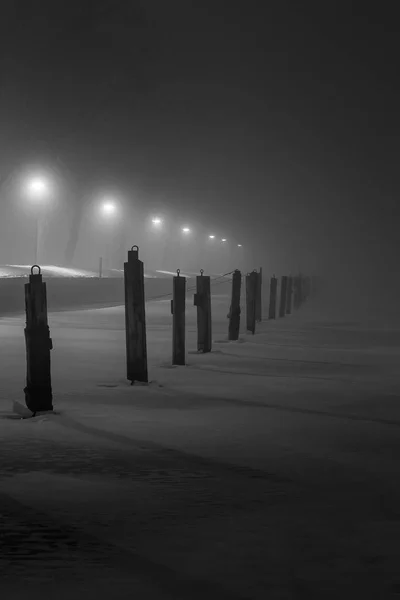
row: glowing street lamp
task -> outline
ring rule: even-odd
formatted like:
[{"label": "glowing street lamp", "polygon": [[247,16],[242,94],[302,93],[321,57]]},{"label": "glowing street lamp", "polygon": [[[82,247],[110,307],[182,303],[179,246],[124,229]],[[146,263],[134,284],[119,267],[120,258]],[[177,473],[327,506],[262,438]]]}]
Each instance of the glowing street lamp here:
[{"label": "glowing street lamp", "polygon": [[228,240],[224,238],[220,241],[225,242]]},{"label": "glowing street lamp", "polygon": [[241,246],[242,248],[242,244],[238,244],[239,249]]},{"label": "glowing street lamp", "polygon": [[27,181],[26,186],[26,190],[28,198],[33,202],[39,201],[42,202],[47,198],[49,194],[50,188],[48,181],[44,178],[40,176],[34,176]]},{"label": "glowing street lamp", "polygon": [[209,235],[209,239],[215,239],[215,235]]},{"label": "glowing street lamp", "polygon": [[117,207],[114,201],[105,201],[101,206],[101,211],[103,215],[108,217],[114,215],[117,211]]},{"label": "glowing street lamp", "polygon": [[[98,209],[103,219],[107,224],[106,246],[105,250],[110,270],[112,266],[113,246],[113,242],[115,233],[115,228],[119,222],[120,212],[120,206],[118,201],[112,197],[105,197],[98,207]],[[102,266],[103,260],[100,256],[100,266],[99,271],[102,272]]]},{"label": "glowing street lamp", "polygon": [[[25,184],[25,193],[30,203],[43,206],[49,198],[51,187],[48,180],[44,177],[39,175],[34,175],[27,180]],[[40,222],[41,211],[37,210],[36,214],[35,235],[35,264],[38,263],[39,256]]]},{"label": "glowing street lamp", "polygon": [[184,227],[183,226],[182,231],[184,234],[189,234],[191,231],[189,227]]},{"label": "glowing street lamp", "polygon": [[155,217],[153,218],[152,219],[152,224],[156,227],[158,228],[162,226],[163,222],[163,220],[159,217]]}]

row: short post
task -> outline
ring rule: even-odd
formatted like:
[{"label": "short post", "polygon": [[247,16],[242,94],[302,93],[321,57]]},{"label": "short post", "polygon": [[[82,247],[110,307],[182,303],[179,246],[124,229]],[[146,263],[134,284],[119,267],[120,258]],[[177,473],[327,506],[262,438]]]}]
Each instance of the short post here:
[{"label": "short post", "polygon": [[139,250],[138,246],[133,246],[128,253],[128,261],[124,263],[125,307],[126,350],[127,370],[127,378],[133,386],[135,381],[148,383],[147,349],[146,334],[145,305],[144,278],[144,271],[143,262],[139,260]]},{"label": "short post", "polygon": [[274,274],[270,281],[270,292],[269,313],[269,319],[274,319],[276,318],[276,314],[277,292],[277,285],[278,281]]},{"label": "short post", "polygon": [[241,312],[240,305],[241,283],[242,278],[241,273],[238,269],[233,273],[232,282],[232,290],[230,310],[228,316],[229,320],[229,324],[228,339],[231,341],[235,341],[239,339],[240,327],[240,316]]},{"label": "short post", "polygon": [[[42,280],[41,270],[38,265],[32,265],[29,283],[25,284],[25,299],[26,321],[25,335],[27,366],[27,374],[26,385],[24,389],[26,406],[34,414],[40,411],[53,411],[52,396],[50,351],[52,347],[52,342],[48,325],[46,285]],[[34,274],[34,268],[38,268],[38,273]]]},{"label": "short post", "polygon": [[299,308],[303,305],[304,301],[304,279],[302,275],[300,274],[298,278],[298,284],[299,288],[298,293],[298,304]]},{"label": "short post", "polygon": [[286,276],[282,276],[281,279],[280,300],[279,317],[281,318],[285,317],[286,311],[287,291],[288,277]]},{"label": "short post", "polygon": [[204,272],[202,268],[200,271],[201,275],[196,277],[196,293],[194,296],[194,304],[197,308],[197,347],[199,352],[202,351],[203,353],[210,352],[212,347],[212,332],[211,309],[211,299],[210,276],[203,276]]},{"label": "short post", "polygon": [[99,259],[99,278],[102,278],[103,264],[103,259],[101,256]]},{"label": "short post", "polygon": [[246,275],[246,325],[247,331],[250,331],[253,335],[255,334],[256,320],[256,303],[257,289],[258,273],[255,271]]},{"label": "short post", "polygon": [[292,312],[292,304],[293,284],[293,277],[289,275],[287,282],[287,287],[286,308],[286,314],[291,314]]},{"label": "short post", "polygon": [[301,302],[301,297],[300,295],[301,293],[300,276],[296,276],[294,279],[294,295],[293,302],[294,308],[295,310],[299,309]]},{"label": "short post", "polygon": [[261,266],[257,276],[256,298],[256,321],[261,323],[262,319],[262,268]]},{"label": "short post", "polygon": [[186,293],[186,278],[180,276],[180,271],[178,268],[177,275],[173,277],[173,299],[171,302],[171,310],[173,317],[173,350],[172,365],[185,365],[185,315]]}]

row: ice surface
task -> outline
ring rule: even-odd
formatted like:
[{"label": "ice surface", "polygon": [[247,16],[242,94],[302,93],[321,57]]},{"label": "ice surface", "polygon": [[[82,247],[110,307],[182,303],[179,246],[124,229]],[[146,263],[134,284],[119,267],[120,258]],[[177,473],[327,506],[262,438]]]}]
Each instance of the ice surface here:
[{"label": "ice surface", "polygon": [[[4,598],[31,598],[45,590],[56,597],[86,598],[91,591],[99,598],[199,598],[392,598],[399,590],[400,485],[398,480],[400,411],[399,402],[400,325],[395,318],[333,303],[326,298],[310,302],[289,318],[262,323],[253,337],[242,329],[240,342],[227,342],[228,294],[222,285],[213,296],[213,353],[204,355],[196,353],[196,312],[189,297],[187,309],[187,367],[171,367],[171,320],[169,299],[146,304],[150,385],[130,386],[125,378],[124,307],[52,313],[49,320],[54,347],[52,354],[52,378],[56,413],[23,420],[0,419],[2,444],[0,510],[3,521],[3,544],[0,562]],[[24,318],[0,319],[0,417],[10,413],[13,400],[22,401],[25,373]],[[22,576],[30,582],[29,588],[22,584]]]}]

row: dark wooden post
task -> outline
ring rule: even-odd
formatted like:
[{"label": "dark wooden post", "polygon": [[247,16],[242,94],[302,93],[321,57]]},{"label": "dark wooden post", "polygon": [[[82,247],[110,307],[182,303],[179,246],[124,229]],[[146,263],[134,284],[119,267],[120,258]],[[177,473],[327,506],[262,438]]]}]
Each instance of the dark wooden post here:
[{"label": "dark wooden post", "polygon": [[304,302],[304,279],[302,275],[300,274],[298,278],[298,284],[299,288],[298,295],[298,302],[299,308],[301,307]]},{"label": "dark wooden post", "polygon": [[[26,406],[34,413],[53,410],[52,397],[50,353],[52,342],[48,325],[46,285],[42,280],[41,269],[37,264],[31,267],[31,274],[29,278],[29,283],[25,284],[25,299],[26,321],[25,335],[27,366],[27,383],[24,389]],[[38,274],[33,273],[35,267],[38,267]]]},{"label": "dark wooden post", "polygon": [[256,298],[256,321],[261,323],[262,319],[262,267],[260,267],[260,269],[257,275]]},{"label": "dark wooden post", "polygon": [[281,279],[280,300],[279,317],[281,318],[285,317],[286,311],[287,291],[288,277],[286,276],[282,276]]},{"label": "dark wooden post", "polygon": [[178,268],[177,275],[173,279],[173,299],[171,302],[171,310],[173,317],[173,352],[172,365],[185,365],[185,315],[186,293],[186,278],[180,276],[180,271]]},{"label": "dark wooden post", "polygon": [[255,334],[256,318],[256,301],[257,291],[258,273],[254,271],[246,276],[246,325],[247,331],[250,331],[253,335]]},{"label": "dark wooden post", "polygon": [[138,256],[139,252],[138,246],[133,246],[128,253],[128,261],[124,263],[125,305],[126,347],[127,373],[127,378],[133,386],[135,381],[148,383],[147,351],[146,332],[145,309],[144,276],[144,271],[143,262],[139,260]]},{"label": "dark wooden post", "polygon": [[269,319],[274,319],[276,318],[276,314],[277,292],[277,285],[278,281],[274,274],[270,281],[270,293],[269,314]]},{"label": "dark wooden post", "polygon": [[103,264],[103,260],[101,256],[99,259],[99,278],[102,278]]},{"label": "dark wooden post", "polygon": [[299,309],[300,305],[300,278],[301,277],[297,276],[294,279],[294,283],[293,306],[295,310]]},{"label": "dark wooden post", "polygon": [[292,303],[293,283],[293,278],[290,276],[288,277],[287,286],[286,308],[286,314],[291,314],[292,310]]},{"label": "dark wooden post", "polygon": [[210,277],[203,275],[204,271],[200,270],[201,275],[196,277],[196,293],[194,296],[194,304],[197,308],[197,343],[198,351],[202,351],[203,353],[210,352],[212,347],[212,331],[211,308],[211,300]]},{"label": "dark wooden post", "polygon": [[239,339],[240,327],[240,318],[241,310],[240,305],[241,283],[242,276],[240,270],[236,270],[233,274],[232,281],[232,292],[230,310],[228,315],[229,321],[229,326],[228,339],[231,341],[235,341]]}]

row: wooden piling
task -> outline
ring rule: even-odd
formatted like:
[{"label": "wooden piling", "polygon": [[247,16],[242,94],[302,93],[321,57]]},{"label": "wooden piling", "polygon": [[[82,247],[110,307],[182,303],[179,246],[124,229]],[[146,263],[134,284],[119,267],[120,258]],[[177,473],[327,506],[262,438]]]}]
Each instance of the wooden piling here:
[{"label": "wooden piling", "polygon": [[212,346],[212,330],[211,307],[211,298],[210,277],[203,275],[204,271],[200,270],[201,275],[196,277],[196,293],[194,296],[194,304],[197,308],[197,347],[199,352],[211,352]]},{"label": "wooden piling", "polygon": [[256,314],[256,321],[261,323],[262,319],[262,267],[260,267],[260,269],[258,273],[257,274],[256,297],[256,308],[255,306]]},{"label": "wooden piling", "polygon": [[292,304],[293,284],[293,277],[289,275],[287,282],[287,286],[286,307],[286,314],[291,314],[292,312]]},{"label": "wooden piling", "polygon": [[287,292],[288,277],[286,276],[282,276],[281,279],[280,299],[279,316],[281,318],[285,317],[286,312]]},{"label": "wooden piling", "polygon": [[254,271],[246,276],[246,329],[254,335],[256,326],[256,303],[257,289],[258,273]]},{"label": "wooden piling", "polygon": [[269,319],[275,319],[276,317],[277,292],[277,287],[278,281],[274,274],[270,281],[270,292],[269,313]]},{"label": "wooden piling", "polygon": [[235,341],[239,339],[240,327],[240,318],[241,310],[240,306],[241,284],[241,280],[242,278],[241,273],[238,269],[233,273],[232,282],[232,290],[230,310],[228,316],[229,320],[229,324],[228,339],[231,341]]},{"label": "wooden piling", "polygon": [[293,307],[296,311],[300,308],[301,302],[301,291],[300,276],[296,276],[294,279],[293,300]]},{"label": "wooden piling", "polygon": [[139,247],[134,245],[128,253],[128,261],[124,263],[125,305],[126,345],[127,378],[133,385],[135,381],[148,383],[147,347],[146,334],[145,305],[144,278],[144,267],[143,262],[139,260]]},{"label": "wooden piling", "polygon": [[173,348],[172,365],[186,365],[185,336],[185,315],[186,293],[186,278],[180,276],[180,271],[178,268],[177,275],[173,279],[173,299],[171,302],[171,310],[173,317]]},{"label": "wooden piling", "polygon": [[[26,321],[25,334],[27,369],[26,387],[24,389],[26,405],[31,412],[48,411],[53,410],[52,395],[50,350],[53,348],[48,325],[46,284],[42,280],[41,269],[37,264],[31,267],[31,273],[29,277],[29,283],[25,284],[25,299]],[[34,274],[34,268],[38,268],[38,273]]]}]

